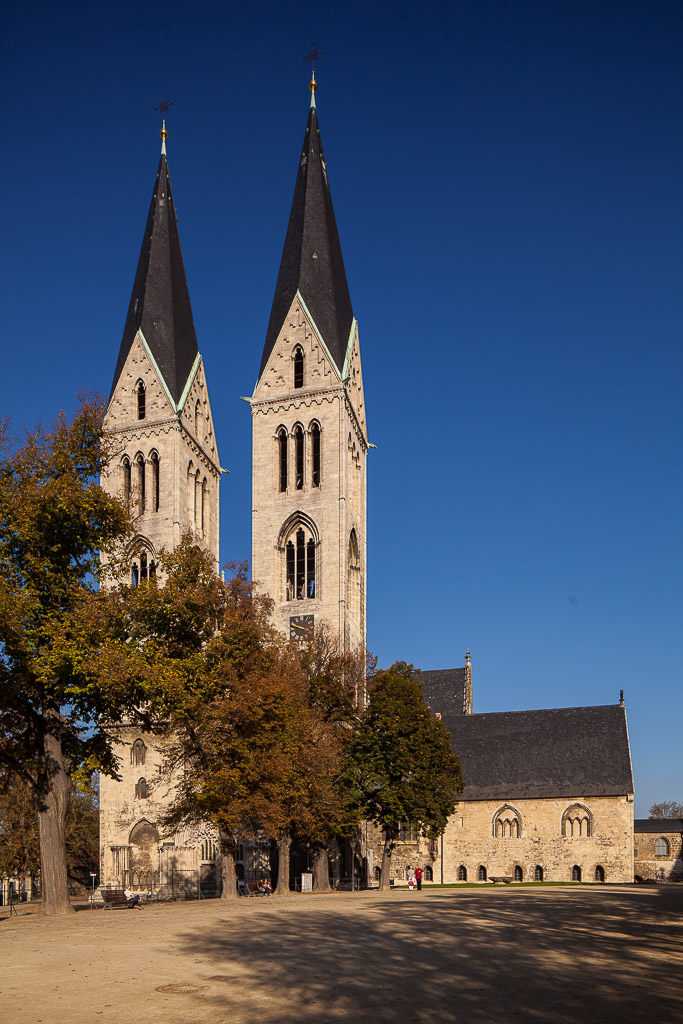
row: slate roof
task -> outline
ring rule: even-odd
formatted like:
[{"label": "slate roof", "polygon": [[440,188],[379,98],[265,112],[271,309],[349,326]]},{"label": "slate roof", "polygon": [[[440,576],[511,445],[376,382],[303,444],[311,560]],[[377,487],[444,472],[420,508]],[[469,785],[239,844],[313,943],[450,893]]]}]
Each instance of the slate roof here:
[{"label": "slate roof", "polygon": [[443,717],[465,713],[466,695],[466,671],[465,667],[451,669],[435,670],[421,670],[421,676],[423,687],[423,693],[426,704],[435,712],[441,713]]},{"label": "slate roof", "polygon": [[625,710],[621,705],[464,715],[442,712],[442,718],[451,735],[453,749],[460,757],[466,784],[462,800],[510,800],[540,797],[583,797],[626,794],[634,792]]},{"label": "slate roof", "polygon": [[263,372],[298,288],[337,367],[342,370],[353,319],[352,308],[332,201],[315,106],[311,106],[296,181],[293,200],[265,343],[259,377]]},{"label": "slate roof", "polygon": [[178,225],[166,155],[162,153],[159,164],[114,378],[112,394],[118,381],[137,331],[141,329],[172,397],[178,404],[198,352],[198,348],[179,237]]},{"label": "slate roof", "polygon": [[634,819],[634,829],[635,833],[655,833],[659,834],[676,833],[683,833],[683,819],[675,818],[677,819]]}]

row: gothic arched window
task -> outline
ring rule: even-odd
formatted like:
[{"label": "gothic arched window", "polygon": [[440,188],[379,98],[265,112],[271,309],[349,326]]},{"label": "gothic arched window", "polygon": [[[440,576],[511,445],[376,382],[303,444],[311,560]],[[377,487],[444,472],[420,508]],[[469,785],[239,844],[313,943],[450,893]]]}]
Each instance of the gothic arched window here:
[{"label": "gothic arched window", "polygon": [[571,880],[575,882],[581,882],[581,867],[578,865],[573,865],[571,875]]},{"label": "gothic arched window", "polygon": [[317,597],[317,541],[314,530],[309,523],[305,526],[300,523],[292,527],[283,546],[285,555],[285,589],[287,601],[311,599]]},{"label": "gothic arched window", "polygon": [[313,487],[319,487],[321,476],[321,433],[319,424],[314,421],[310,428],[311,444],[311,482]]},{"label": "gothic arched window", "polygon": [[431,866],[427,865],[424,870],[424,878],[426,882],[433,882],[433,870]]},{"label": "gothic arched window", "polygon": [[201,491],[201,522],[200,526],[202,534],[203,535],[205,531],[208,515],[208,506],[207,502],[208,486],[206,477],[202,480]]},{"label": "gothic arched window", "polygon": [[159,457],[157,452],[153,451],[150,456],[150,460],[152,472],[152,511],[155,512],[159,511],[160,499],[160,486],[159,463]]},{"label": "gothic arched window", "polygon": [[145,510],[146,496],[145,463],[144,457],[140,452],[135,459],[135,483],[137,502],[138,503],[137,514],[142,514]]},{"label": "gothic arched window", "polygon": [[595,882],[604,883],[605,879],[605,874],[604,869],[601,865],[597,865],[595,869],[594,876]]},{"label": "gothic arched window", "polygon": [[136,798],[143,799],[148,798],[149,794],[148,786],[145,778],[140,778],[136,784],[135,789],[135,794]]},{"label": "gothic arched window", "polygon": [[587,806],[576,802],[565,810],[562,817],[561,828],[561,835],[569,838],[588,837],[593,836],[594,830],[593,815]]},{"label": "gothic arched window", "polygon": [[187,508],[188,519],[191,525],[196,521],[196,501],[195,478],[194,462],[190,461],[188,466],[187,487]]},{"label": "gothic arched window", "polygon": [[138,737],[133,744],[131,750],[131,765],[145,765],[147,748],[143,740]]},{"label": "gothic arched window", "polygon": [[278,465],[278,488],[279,492],[286,492],[288,480],[288,435],[285,427],[281,427],[277,433]]},{"label": "gothic arched window", "polygon": [[542,866],[536,865],[534,872],[534,881],[539,882],[543,881],[544,874]]},{"label": "gothic arched window", "polygon": [[523,882],[523,871],[522,866],[516,865],[513,872],[513,878],[515,882]]},{"label": "gothic arched window", "polygon": [[143,381],[139,380],[136,385],[135,390],[137,397],[137,416],[138,420],[144,420],[146,415],[146,389]]},{"label": "gothic arched window", "polygon": [[670,847],[669,842],[665,837],[660,837],[656,840],[655,847],[655,855],[668,857],[670,854]]},{"label": "gothic arched window", "polygon": [[357,623],[361,621],[361,568],[359,544],[355,528],[350,531],[348,551],[348,603],[349,611]]},{"label": "gothic arched window", "polygon": [[122,499],[127,507],[130,503],[132,487],[132,475],[131,464],[129,459],[126,455],[123,460],[121,468],[122,488]]},{"label": "gothic arched window", "polygon": [[520,838],[522,827],[522,821],[520,812],[511,805],[505,804],[495,813],[492,824],[492,830],[495,838]]},{"label": "gothic arched window", "polygon": [[194,488],[194,522],[196,527],[201,527],[201,478],[200,471],[198,468],[195,473]]},{"label": "gothic arched window", "polygon": [[298,345],[294,352],[294,388],[297,389],[302,388],[304,384],[304,356],[303,349]]},{"label": "gothic arched window", "polygon": [[140,555],[140,581],[147,580],[148,576],[148,564],[147,553],[143,550]]},{"label": "gothic arched window", "polygon": [[457,873],[457,877],[458,881],[467,881],[467,868],[463,865],[459,865]]},{"label": "gothic arched window", "polygon": [[303,429],[299,424],[293,430],[295,453],[295,485],[296,489],[302,489],[304,481],[304,436]]},{"label": "gothic arched window", "polygon": [[486,866],[480,865],[478,869],[478,881],[487,881],[487,875]]}]

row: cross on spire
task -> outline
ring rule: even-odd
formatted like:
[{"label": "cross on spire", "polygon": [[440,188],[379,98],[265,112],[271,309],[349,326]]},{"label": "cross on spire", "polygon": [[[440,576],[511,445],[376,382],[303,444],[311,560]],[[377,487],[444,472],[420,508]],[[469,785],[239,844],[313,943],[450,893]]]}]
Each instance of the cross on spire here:
[{"label": "cross on spire", "polygon": [[165,114],[172,105],[173,107],[173,102],[167,99],[167,94],[164,93],[160,103],[155,109],[157,111],[162,113],[162,128],[159,133],[162,140],[162,146],[161,151],[162,155],[166,155],[166,140],[168,136],[168,133],[165,126]]},{"label": "cross on spire", "polygon": [[311,62],[312,72],[314,76],[315,65],[315,61],[319,59],[324,53],[324,51],[320,50],[315,46],[314,40],[311,45],[311,48],[308,52],[303,58],[305,60]]}]

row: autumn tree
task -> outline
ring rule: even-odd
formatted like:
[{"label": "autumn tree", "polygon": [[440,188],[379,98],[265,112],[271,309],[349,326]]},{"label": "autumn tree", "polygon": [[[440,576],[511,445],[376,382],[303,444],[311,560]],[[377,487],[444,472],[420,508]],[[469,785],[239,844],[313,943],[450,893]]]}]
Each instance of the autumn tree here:
[{"label": "autumn tree", "polygon": [[429,838],[437,838],[445,829],[449,815],[453,813],[458,795],[465,787],[459,758],[452,751],[450,737],[442,722],[434,718],[424,702],[419,678],[412,666],[397,661],[391,668],[377,672],[370,688],[368,704],[348,748],[347,773],[354,778],[359,801],[364,817],[380,826],[385,836],[379,888],[386,889],[389,881],[390,859],[401,825],[409,824]]},{"label": "autumn tree", "polygon": [[102,403],[84,398],[70,422],[62,413],[51,431],[39,427],[27,433],[20,444],[12,444],[6,424],[0,435],[0,696],[2,711],[0,734],[0,763],[29,789],[38,821],[44,912],[52,914],[69,912],[65,826],[71,789],[69,770],[93,756],[112,769],[111,753],[107,735],[98,725],[103,716],[115,719],[135,702],[135,694],[89,675],[87,664],[98,622],[90,615],[100,575],[99,550],[113,547],[127,535],[129,525],[125,509],[95,483],[108,453],[102,445]]},{"label": "autumn tree", "polygon": [[650,808],[648,813],[651,819],[670,819],[683,818],[683,804],[675,801],[654,803]]}]

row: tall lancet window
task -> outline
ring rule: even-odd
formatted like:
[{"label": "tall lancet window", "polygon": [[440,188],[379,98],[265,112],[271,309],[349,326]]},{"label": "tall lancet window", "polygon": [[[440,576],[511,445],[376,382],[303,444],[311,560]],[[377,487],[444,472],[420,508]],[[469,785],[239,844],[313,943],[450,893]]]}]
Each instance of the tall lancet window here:
[{"label": "tall lancet window", "polygon": [[304,388],[304,356],[303,349],[298,345],[294,353],[294,389]]},{"label": "tall lancet window", "polygon": [[130,461],[128,457],[124,457],[122,464],[122,498],[126,506],[130,504],[132,485],[132,473]]},{"label": "tall lancet window", "polygon": [[321,440],[320,427],[318,423],[314,422],[311,426],[310,430],[311,442],[311,458],[312,468],[311,482],[313,487],[320,487],[321,463]]},{"label": "tall lancet window", "polygon": [[279,492],[286,492],[287,488],[288,464],[288,436],[287,431],[283,426],[278,430],[277,437],[278,461],[278,488]]},{"label": "tall lancet window", "polygon": [[194,512],[194,522],[196,527],[201,527],[202,512],[201,501],[202,498],[200,470],[197,468],[195,476],[195,489]]},{"label": "tall lancet window", "polygon": [[156,512],[159,511],[160,497],[159,455],[155,451],[150,454],[150,459],[152,474],[152,511]]},{"label": "tall lancet window", "polygon": [[296,489],[302,489],[304,481],[304,437],[303,428],[298,424],[294,430],[295,464],[295,483]]},{"label": "tall lancet window", "polygon": [[202,482],[201,497],[201,524],[200,524],[202,535],[204,535],[208,519],[208,487],[207,480],[205,477]]},{"label": "tall lancet window", "polygon": [[141,514],[145,511],[146,503],[145,468],[145,461],[142,454],[138,454],[135,459],[136,473],[136,483],[138,506],[137,513]]},{"label": "tall lancet window", "polygon": [[348,594],[349,612],[357,622],[360,622],[361,612],[361,567],[359,546],[356,532],[353,528],[350,533],[348,555]]},{"label": "tall lancet window", "polygon": [[140,581],[148,579],[148,566],[147,553],[143,550],[140,555]]},{"label": "tall lancet window", "polygon": [[137,396],[137,416],[138,420],[144,420],[146,415],[146,389],[143,381],[139,380],[136,385],[135,391]]}]

